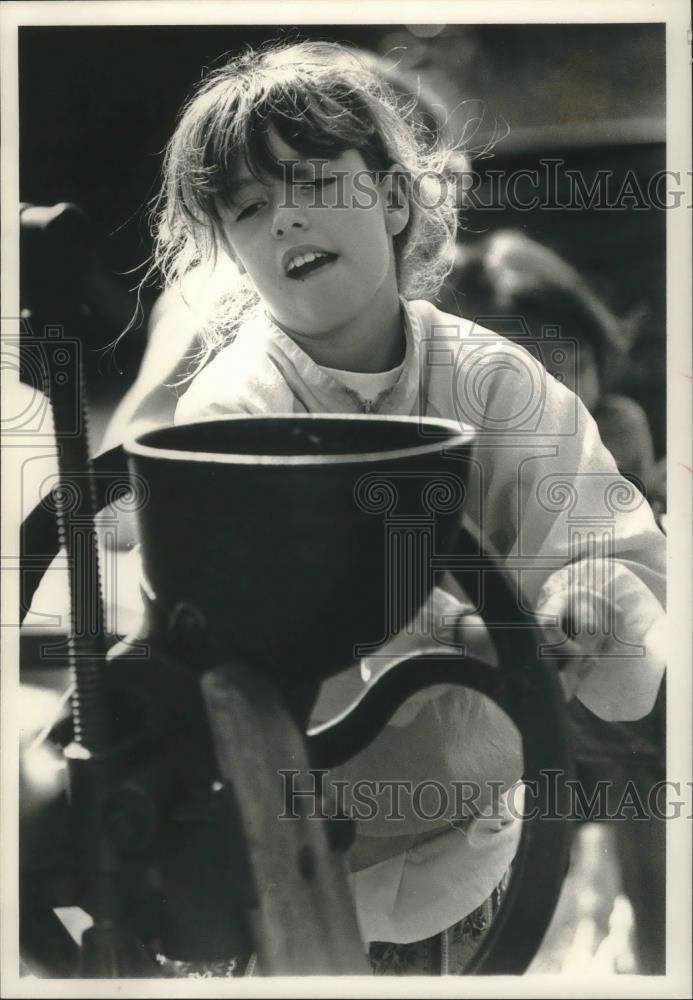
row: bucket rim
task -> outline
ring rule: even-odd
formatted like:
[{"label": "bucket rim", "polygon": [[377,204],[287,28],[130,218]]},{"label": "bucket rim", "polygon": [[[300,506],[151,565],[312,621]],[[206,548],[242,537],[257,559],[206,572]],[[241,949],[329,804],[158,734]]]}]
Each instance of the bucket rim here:
[{"label": "bucket rim", "polygon": [[[442,443],[444,449],[455,449],[471,445],[475,437],[474,428],[452,420],[434,417],[361,414],[312,414],[235,414],[222,417],[214,416],[191,422],[151,429],[136,434],[124,442],[123,448],[129,456],[167,461],[197,462],[202,464],[262,466],[280,468],[289,466],[312,467],[342,465],[358,465],[394,461],[414,457],[424,457],[440,452]],[[422,435],[422,442],[413,446],[379,451],[340,453],[325,452],[318,454],[277,454],[195,451],[163,447],[151,443],[151,439],[172,432],[203,425],[216,424],[278,422],[283,420],[298,423],[323,422],[350,423],[375,421],[423,426],[427,429]],[[429,433],[432,439],[426,440]]]}]

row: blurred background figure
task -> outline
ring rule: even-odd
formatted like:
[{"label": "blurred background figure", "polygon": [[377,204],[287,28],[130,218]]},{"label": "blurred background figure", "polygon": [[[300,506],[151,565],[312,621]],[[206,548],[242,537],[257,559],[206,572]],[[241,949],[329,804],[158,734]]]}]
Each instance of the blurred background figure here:
[{"label": "blurred background figure", "polygon": [[[648,478],[654,462],[654,447],[647,417],[642,407],[632,399],[616,392],[635,332],[633,322],[616,317],[574,268],[552,250],[517,230],[501,230],[484,238],[464,237],[458,247],[454,269],[448,279],[445,297],[454,301],[463,315],[522,343],[523,336],[541,344],[547,328],[576,343],[575,365],[566,365],[560,372],[561,380],[580,397],[595,418],[603,441],[613,455],[619,470],[641,484]],[[507,324],[510,319],[521,321],[525,331],[513,337],[514,329]]]}]

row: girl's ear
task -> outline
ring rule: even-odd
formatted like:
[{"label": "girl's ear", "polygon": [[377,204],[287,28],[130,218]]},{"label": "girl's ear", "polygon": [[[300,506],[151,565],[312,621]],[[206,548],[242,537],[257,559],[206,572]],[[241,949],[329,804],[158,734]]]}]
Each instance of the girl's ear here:
[{"label": "girl's ear", "polygon": [[409,180],[406,170],[399,164],[395,162],[383,176],[380,182],[384,199],[385,219],[386,230],[389,235],[394,236],[399,235],[407,226],[410,215],[410,203]]}]

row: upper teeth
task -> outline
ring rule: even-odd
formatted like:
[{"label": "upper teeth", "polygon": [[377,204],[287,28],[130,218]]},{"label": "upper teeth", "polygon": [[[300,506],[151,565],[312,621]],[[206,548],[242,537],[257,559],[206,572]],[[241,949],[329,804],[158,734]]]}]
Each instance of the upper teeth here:
[{"label": "upper teeth", "polygon": [[293,270],[317,259],[328,256],[326,253],[319,251],[309,251],[299,254],[290,260],[287,270],[287,273]]}]

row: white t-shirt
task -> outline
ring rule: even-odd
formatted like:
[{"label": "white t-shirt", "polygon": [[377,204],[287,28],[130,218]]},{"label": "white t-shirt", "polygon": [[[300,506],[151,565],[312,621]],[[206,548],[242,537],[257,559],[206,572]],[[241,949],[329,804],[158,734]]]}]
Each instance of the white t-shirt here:
[{"label": "white t-shirt", "polygon": [[322,365],[322,369],[348,389],[356,394],[364,400],[374,403],[378,400],[394,386],[403,370],[404,366],[404,360],[400,365],[388,371],[373,373],[364,373],[335,369]]}]

